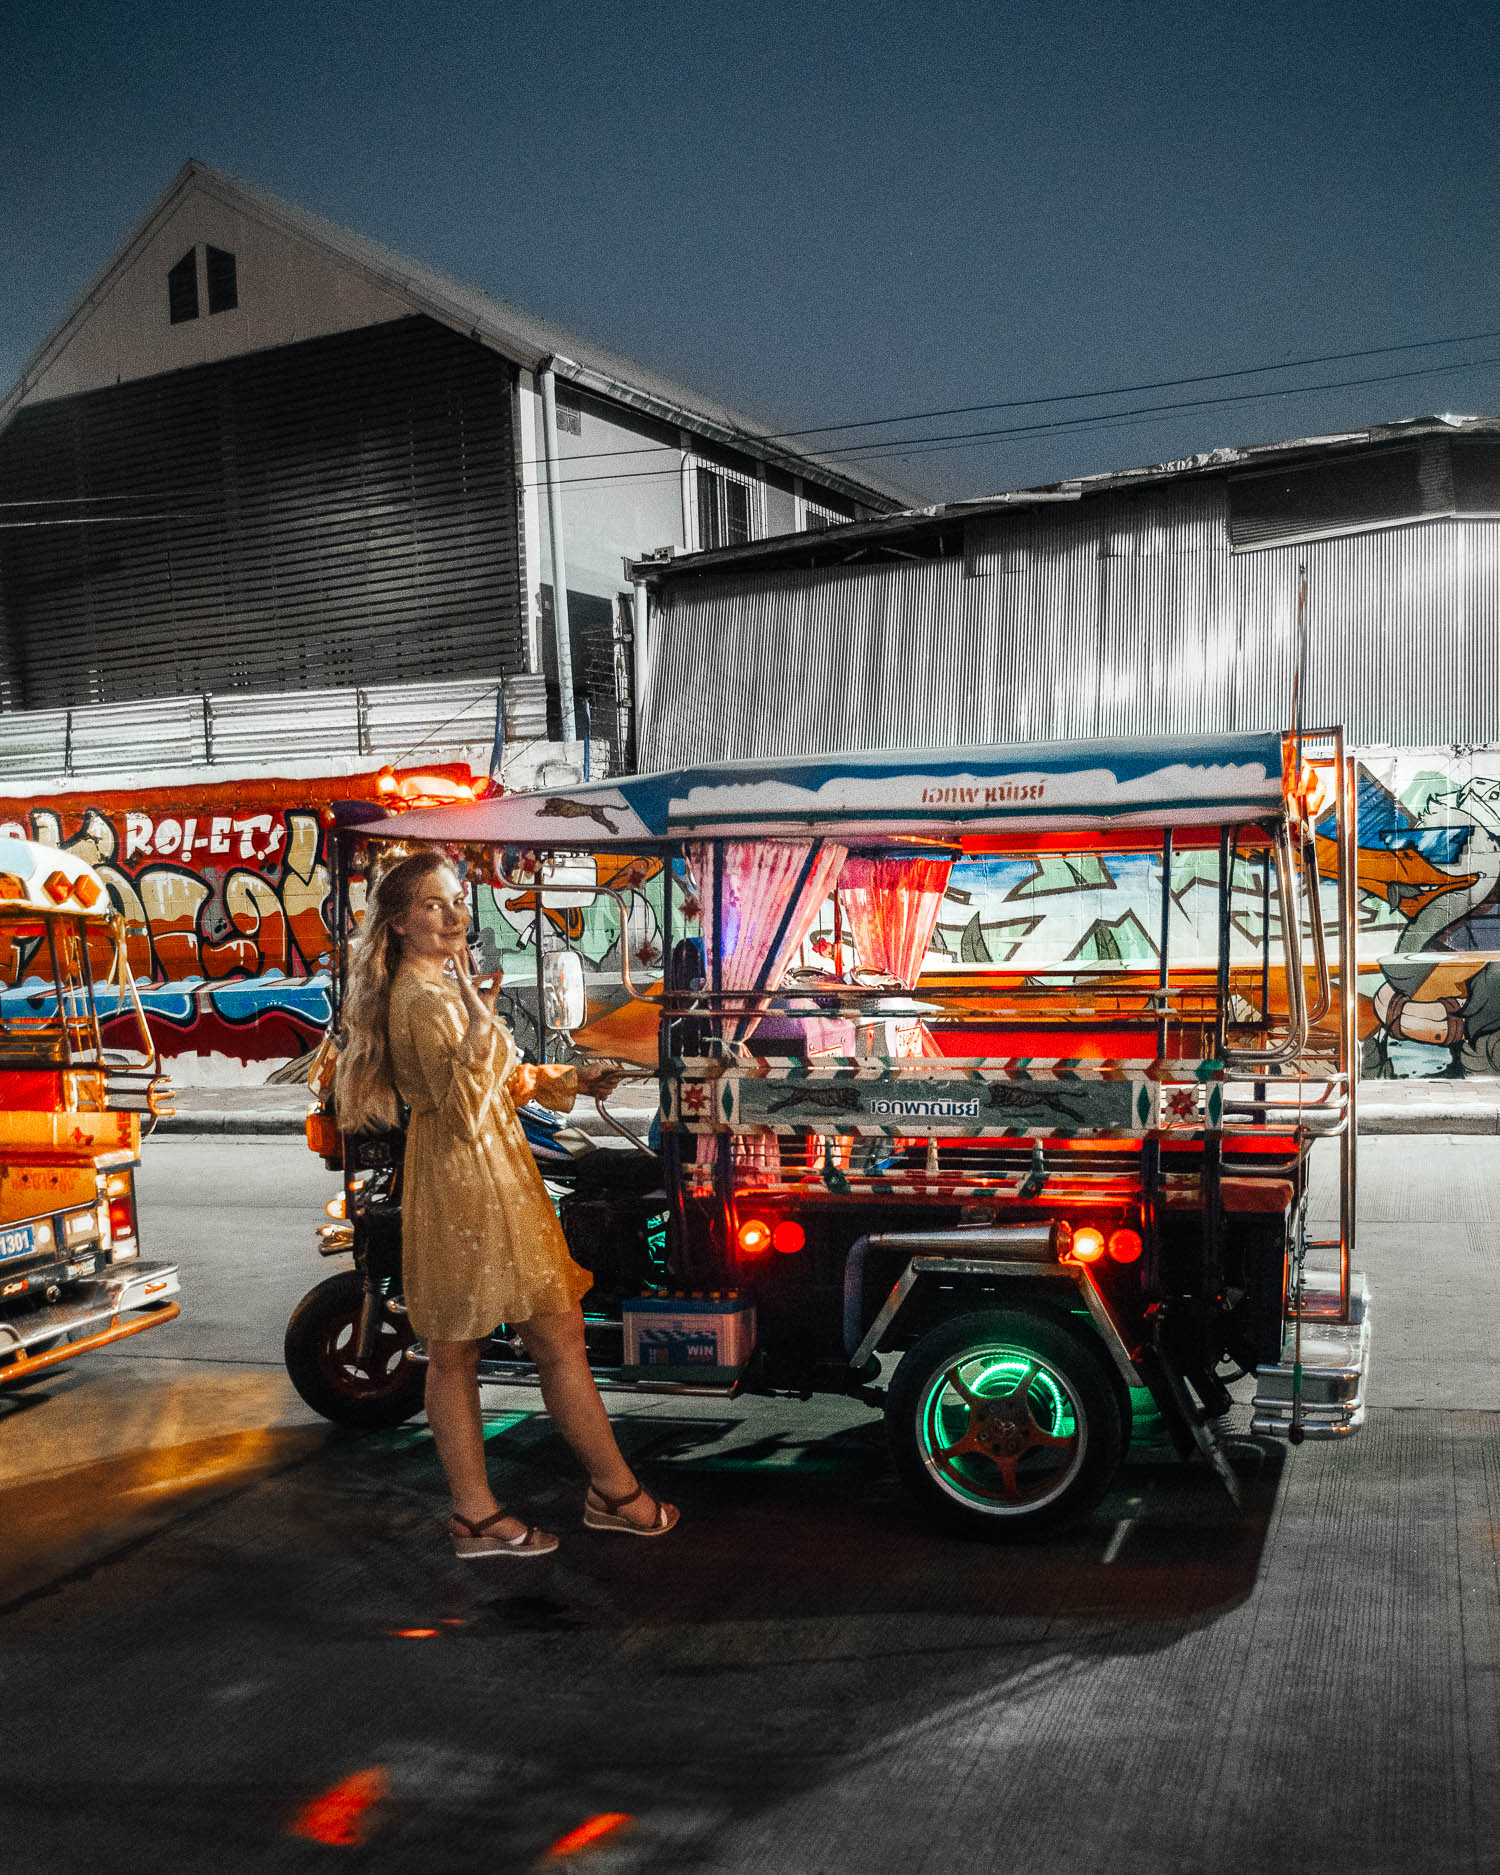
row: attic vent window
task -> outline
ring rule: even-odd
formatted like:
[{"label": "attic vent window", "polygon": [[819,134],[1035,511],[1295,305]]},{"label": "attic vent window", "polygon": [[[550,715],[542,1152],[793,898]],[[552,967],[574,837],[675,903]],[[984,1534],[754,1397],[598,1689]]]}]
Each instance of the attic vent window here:
[{"label": "attic vent window", "polygon": [[191,248],[168,272],[169,323],[176,324],[196,319],[199,314],[199,302],[196,257],[196,248]]},{"label": "attic vent window", "polygon": [[237,289],[236,260],[232,253],[208,244],[205,249],[208,307],[210,315],[234,309],[238,306]]},{"label": "attic vent window", "polygon": [[555,400],[557,431],[577,436],[581,435],[581,404],[577,395],[558,385]]},{"label": "attic vent window", "polygon": [[[195,320],[200,314],[199,248],[195,246],[187,251],[168,273],[169,318],[172,324]],[[207,244],[203,249],[208,314],[212,315],[235,309],[238,305],[236,260],[233,253]]]}]

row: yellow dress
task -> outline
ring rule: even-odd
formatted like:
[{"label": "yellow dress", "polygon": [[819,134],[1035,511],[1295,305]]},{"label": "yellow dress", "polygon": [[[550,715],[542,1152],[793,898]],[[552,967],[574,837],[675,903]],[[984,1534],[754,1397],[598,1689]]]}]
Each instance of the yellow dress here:
[{"label": "yellow dress", "polygon": [[514,1106],[532,1098],[563,1112],[573,1105],[578,1085],[574,1069],[523,1065],[509,1028],[497,1019],[472,1039],[458,988],[402,968],[391,989],[389,1036],[395,1084],[411,1110],[403,1170],[403,1263],[405,1299],[413,1329],[425,1339],[468,1340],[486,1337],[497,1324],[564,1312],[582,1298],[593,1278],[572,1261]]}]

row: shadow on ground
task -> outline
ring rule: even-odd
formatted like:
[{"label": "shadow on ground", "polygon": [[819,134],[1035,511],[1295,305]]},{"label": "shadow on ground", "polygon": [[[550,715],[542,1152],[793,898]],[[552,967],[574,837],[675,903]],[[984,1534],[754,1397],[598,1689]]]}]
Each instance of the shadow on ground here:
[{"label": "shadow on ground", "polygon": [[[1006,1548],[935,1532],[896,1486],[878,1423],[807,1441],[708,1414],[618,1422],[630,1458],[684,1510],[682,1527],[661,1544],[582,1532],[577,1472],[543,1417],[516,1413],[491,1424],[492,1471],[504,1496],[565,1536],[557,1560],[459,1565],[443,1544],[439,1479],[429,1436],[419,1427],[361,1439],[302,1427],[280,1445],[157,1450],[111,1467],[110,1490],[200,1474],[168,1523],[119,1548],[110,1565],[21,1593],[6,1617],[7,1711],[26,1725],[7,1751],[6,1829],[27,1842],[31,1870],[314,1868],[530,1869],[563,1832],[602,1812],[636,1819],[588,1855],[590,1870],[729,1868],[715,1845],[771,1832],[751,1859],[764,1871],[805,1869],[798,1846],[775,1840],[774,1814],[819,1785],[926,1752],[942,1777],[951,1745],[1075,1675],[1168,1646],[1235,1609],[1253,1590],[1277,1488],[1280,1453],[1240,1447],[1245,1503],[1237,1512],[1206,1470],[1133,1462],[1094,1518],[1072,1531]],[[384,1798],[349,1823],[352,1838],[339,1852],[288,1833],[308,1799],[359,1771],[375,1771]],[[45,1497],[81,1505],[105,1483],[90,1466],[0,1499],[8,1530],[46,1535]],[[875,1849],[848,1866],[882,1866]]]}]

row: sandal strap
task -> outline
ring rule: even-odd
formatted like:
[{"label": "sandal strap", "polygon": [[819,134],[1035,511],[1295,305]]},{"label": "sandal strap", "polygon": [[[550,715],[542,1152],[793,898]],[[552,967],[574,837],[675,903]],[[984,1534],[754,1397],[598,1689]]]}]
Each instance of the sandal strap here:
[{"label": "sandal strap", "polygon": [[478,1538],[500,1521],[505,1519],[509,1513],[503,1508],[480,1521],[472,1521],[456,1512],[451,1513],[451,1522],[462,1525],[467,1535]]},{"label": "sandal strap", "polygon": [[645,1494],[646,1489],[644,1485],[638,1482],[634,1490],[620,1497],[611,1497],[596,1486],[590,1487],[606,1511],[611,1515],[615,1515]]}]

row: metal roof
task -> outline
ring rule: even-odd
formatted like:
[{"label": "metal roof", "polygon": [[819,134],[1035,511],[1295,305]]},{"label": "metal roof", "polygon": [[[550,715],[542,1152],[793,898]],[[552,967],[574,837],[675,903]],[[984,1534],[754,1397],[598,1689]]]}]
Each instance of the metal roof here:
[{"label": "metal roof", "polygon": [[636,563],[636,573],[655,587],[703,575],[794,565],[827,565],[860,558],[868,548],[908,542],[942,552],[961,551],[962,526],[969,521],[1056,505],[1075,504],[1091,497],[1132,489],[1227,475],[1231,471],[1251,472],[1382,448],[1428,436],[1471,436],[1500,438],[1500,416],[1433,414],[1332,434],[1246,446],[1222,447],[1153,465],[1108,472],[947,503],[917,506],[873,520],[840,524],[814,533],[780,537],[697,553],[649,556]]},{"label": "metal roof", "polygon": [[196,187],[218,197],[227,206],[256,215],[274,227],[316,245],[429,316],[531,371],[552,363],[558,375],[596,393],[798,474],[813,468],[824,485],[872,505],[909,504],[912,492],[873,474],[852,473],[804,449],[778,441],[770,427],[597,344],[202,162],[190,158],[73,310],[40,345],[0,404],[0,427],[9,419],[35,373],[52,358],[72,329],[187,189]]},{"label": "metal roof", "polygon": [[886,751],[714,764],[545,791],[494,797],[459,807],[421,810],[361,825],[359,830],[379,837],[551,849],[613,847],[630,852],[655,842],[723,837],[831,837],[854,842],[909,837],[949,839],[965,831],[1071,829],[1252,820],[1278,810],[1282,799],[1282,737],[1277,732],[1179,739],[1130,739]]}]

